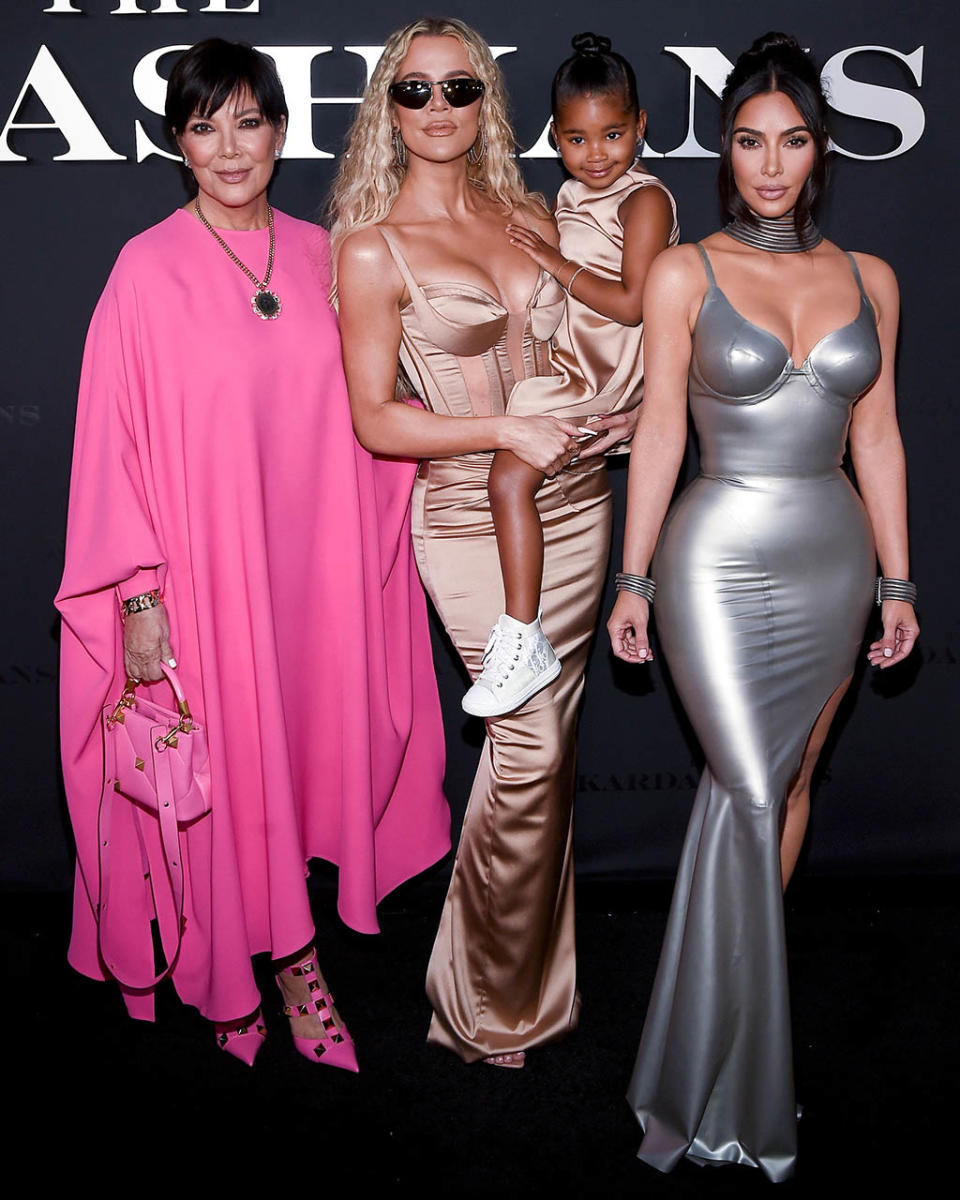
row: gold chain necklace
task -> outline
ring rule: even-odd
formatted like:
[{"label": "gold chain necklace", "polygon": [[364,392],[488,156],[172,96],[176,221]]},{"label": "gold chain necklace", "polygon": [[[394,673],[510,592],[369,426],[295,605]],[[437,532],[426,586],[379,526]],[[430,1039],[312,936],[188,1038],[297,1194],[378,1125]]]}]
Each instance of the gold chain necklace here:
[{"label": "gold chain necklace", "polygon": [[202,224],[216,240],[231,260],[253,283],[257,290],[250,300],[252,312],[263,320],[274,320],[281,314],[282,307],[279,295],[267,289],[273,270],[275,250],[275,239],[274,220],[272,207],[268,206],[269,249],[265,275],[262,281],[246,266],[209,222],[201,209],[198,197],[195,203],[195,211]]}]

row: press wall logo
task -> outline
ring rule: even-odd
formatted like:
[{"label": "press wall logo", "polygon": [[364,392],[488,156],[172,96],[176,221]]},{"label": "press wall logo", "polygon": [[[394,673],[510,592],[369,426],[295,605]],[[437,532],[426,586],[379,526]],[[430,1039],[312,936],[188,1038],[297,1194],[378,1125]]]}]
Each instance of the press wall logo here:
[{"label": "press wall logo", "polygon": [[0,429],[17,428],[28,428],[35,427],[40,424],[40,405],[32,403],[0,403]]},{"label": "press wall logo", "polygon": [[[696,791],[702,774],[700,769],[692,765],[686,768],[677,770],[662,769],[646,772],[578,772],[576,779],[576,790],[577,794],[602,793],[688,793]],[[829,767],[825,764],[818,768],[817,779],[819,787],[829,785],[832,779]]]},{"label": "press wall logo", "polygon": [[203,13],[236,14],[255,14],[259,12],[260,0],[204,0],[200,3],[185,5],[179,0],[108,0],[116,6],[110,9],[107,0],[51,0],[50,5],[42,11],[49,14],[70,15],[81,15],[106,10],[113,16],[152,15],[156,16],[185,14],[191,11]]},{"label": "press wall logo", "polygon": [[[26,131],[57,131],[67,143],[66,151],[51,155],[54,162],[143,160],[153,155],[175,159],[169,148],[156,144],[141,120],[131,111],[132,143],[120,151],[97,124],[91,112],[92,90],[100,86],[99,80],[88,89],[79,79],[69,77],[49,46],[42,43],[25,75],[0,92],[0,115],[5,120],[0,135],[0,163],[27,162],[29,157],[13,147],[12,136],[20,147]],[[914,90],[923,87],[924,45],[907,52],[888,46],[861,44],[835,51],[824,63],[822,77],[831,107],[841,115],[891,126],[900,135],[898,144],[883,153],[861,154],[834,143],[833,148],[842,156],[877,161],[902,155],[918,143],[925,129],[925,111]],[[383,51],[380,45],[261,45],[257,48],[273,57],[283,84],[290,112],[283,157],[290,159],[333,159],[335,154],[315,144],[312,117],[317,106],[340,106],[349,116],[361,96],[315,96],[312,79],[315,60],[336,50],[359,57],[363,61],[365,87]],[[674,148],[656,148],[648,142],[644,151],[647,158],[717,158],[717,150],[700,144],[696,131],[696,110],[706,92],[719,97],[733,61],[716,46],[662,46],[662,50],[686,76],[686,132]],[[163,115],[167,79],[159,72],[162,58],[187,48],[187,43],[160,45],[124,68],[130,72],[131,110],[135,100],[148,114]],[[257,16],[261,10],[255,0],[213,0],[189,8],[174,0],[120,0],[107,14],[120,17],[148,16],[172,18],[186,14],[226,14]],[[51,35],[68,32],[71,16],[104,15],[103,5],[89,0],[54,0],[42,11],[59,19],[50,23]],[[899,61],[907,77],[909,90],[862,79],[870,70],[870,55]],[[549,119],[545,114],[539,137],[519,153],[523,159],[550,159],[556,156],[549,140]],[[491,49],[496,58],[528,54],[527,47],[494,44]],[[50,120],[28,119],[21,110],[38,100]]]},{"label": "press wall logo", "polygon": [[581,793],[636,793],[683,792],[696,791],[701,773],[694,765],[677,770],[661,769],[652,771],[598,772],[578,772],[576,780],[576,792]]}]

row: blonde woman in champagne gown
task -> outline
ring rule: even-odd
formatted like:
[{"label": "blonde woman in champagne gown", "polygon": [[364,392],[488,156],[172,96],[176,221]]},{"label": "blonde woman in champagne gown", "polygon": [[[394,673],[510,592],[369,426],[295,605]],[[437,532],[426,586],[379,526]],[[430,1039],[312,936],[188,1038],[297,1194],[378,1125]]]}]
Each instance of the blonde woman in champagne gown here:
[{"label": "blonde woman in champagne gown", "polygon": [[[422,578],[448,634],[472,678],[479,674],[492,614],[501,610],[504,597],[486,483],[493,451],[505,447],[550,477],[536,497],[545,536],[544,603],[548,634],[564,660],[562,676],[518,712],[487,723],[487,736],[467,810],[457,857],[428,972],[427,989],[434,1011],[429,1037],[466,1060],[518,1068],[526,1050],[565,1035],[577,1022],[571,826],[576,716],[607,558],[610,523],[609,490],[601,457],[583,456],[573,467],[576,427],[550,417],[504,415],[515,382],[550,372],[547,343],[562,318],[563,292],[508,239],[507,224],[522,222],[556,245],[556,231],[545,210],[525,192],[514,161],[499,72],[483,40],[461,22],[422,20],[391,36],[362,103],[333,198],[337,286],[347,375],[358,438],[369,450],[423,459],[413,498],[414,543]],[[596,456],[633,424],[623,416],[601,420]],[[394,401],[398,358],[409,386],[423,406]],[[386,196],[375,185],[389,181]]]}]

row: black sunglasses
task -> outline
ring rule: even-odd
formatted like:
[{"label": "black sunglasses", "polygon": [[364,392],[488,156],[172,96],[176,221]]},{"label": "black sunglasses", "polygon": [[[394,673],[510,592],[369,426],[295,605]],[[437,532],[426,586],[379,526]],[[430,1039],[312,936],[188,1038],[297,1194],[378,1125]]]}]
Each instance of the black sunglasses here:
[{"label": "black sunglasses", "polygon": [[430,81],[417,79],[400,81],[390,85],[389,94],[395,103],[407,109],[422,109],[431,101],[434,86],[439,86],[444,99],[452,108],[461,108],[469,106],[482,96],[485,86],[481,80],[469,77],[456,77],[441,81]]}]

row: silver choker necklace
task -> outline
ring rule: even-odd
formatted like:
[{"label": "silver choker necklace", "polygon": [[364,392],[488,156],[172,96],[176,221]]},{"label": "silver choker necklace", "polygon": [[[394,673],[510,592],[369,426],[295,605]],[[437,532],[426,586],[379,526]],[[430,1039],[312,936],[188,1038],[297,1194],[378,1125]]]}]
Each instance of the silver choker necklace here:
[{"label": "silver choker necklace", "polygon": [[750,224],[741,217],[736,217],[723,227],[723,232],[735,240],[751,247],[776,253],[792,253],[814,249],[823,239],[819,229],[809,216],[802,228],[798,230],[795,225],[793,210],[779,218],[766,218],[752,213],[755,224]]}]

